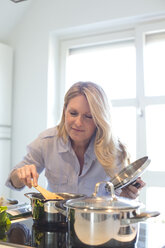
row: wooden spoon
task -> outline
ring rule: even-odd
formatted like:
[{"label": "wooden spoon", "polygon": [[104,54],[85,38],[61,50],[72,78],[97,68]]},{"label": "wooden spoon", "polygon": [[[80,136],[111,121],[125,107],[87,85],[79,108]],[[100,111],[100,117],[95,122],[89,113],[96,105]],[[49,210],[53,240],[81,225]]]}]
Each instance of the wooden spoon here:
[{"label": "wooden spoon", "polygon": [[38,185],[36,186],[35,187],[33,183],[32,182],[32,186],[43,195],[46,200],[56,200],[56,199],[60,200],[64,200],[64,198],[55,193],[53,193],[45,189]]}]

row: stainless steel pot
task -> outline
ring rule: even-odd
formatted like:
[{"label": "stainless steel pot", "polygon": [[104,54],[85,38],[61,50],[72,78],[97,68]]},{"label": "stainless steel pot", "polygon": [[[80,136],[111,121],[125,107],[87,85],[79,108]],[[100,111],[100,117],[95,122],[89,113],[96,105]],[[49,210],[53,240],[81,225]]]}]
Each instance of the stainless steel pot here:
[{"label": "stainless steel pot", "polygon": [[[63,214],[67,216],[68,220],[69,243],[69,247],[127,247],[131,247],[136,241],[138,233],[138,223],[152,217],[159,215],[159,212],[146,213],[138,214],[137,212],[141,205],[139,202],[125,198],[115,196],[113,183],[108,182],[98,182],[95,187],[95,191],[91,197],[84,197],[80,199],[69,200],[65,202],[61,203],[56,203],[56,208]],[[97,197],[98,190],[101,183],[108,183],[111,190],[111,195],[104,197]]]},{"label": "stainless steel pot", "polygon": [[[65,216],[58,212],[59,211],[55,208],[55,204],[61,200],[55,199],[57,200],[45,200],[41,193],[31,192],[29,193],[25,193],[24,195],[31,200],[32,212],[33,221],[38,225],[55,225],[66,226],[67,221],[66,216]],[[74,199],[85,196],[83,195],[67,193],[59,193],[59,195],[63,197],[65,200]]]}]

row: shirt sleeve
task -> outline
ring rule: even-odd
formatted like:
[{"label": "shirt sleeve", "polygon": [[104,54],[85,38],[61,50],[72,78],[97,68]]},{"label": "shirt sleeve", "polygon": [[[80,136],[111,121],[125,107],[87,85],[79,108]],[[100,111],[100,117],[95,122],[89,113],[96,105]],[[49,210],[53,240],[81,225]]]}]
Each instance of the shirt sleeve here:
[{"label": "shirt sleeve", "polygon": [[19,191],[23,189],[24,187],[19,189],[14,187],[11,182],[10,178],[11,174],[15,169],[23,167],[24,165],[28,165],[33,164],[36,166],[37,171],[39,174],[43,171],[44,167],[44,159],[42,153],[41,145],[42,141],[42,139],[43,138],[39,137],[37,139],[33,141],[30,145],[27,146],[27,153],[24,157],[22,161],[15,166],[11,171],[6,181],[5,185],[10,188],[13,189],[15,189]]}]

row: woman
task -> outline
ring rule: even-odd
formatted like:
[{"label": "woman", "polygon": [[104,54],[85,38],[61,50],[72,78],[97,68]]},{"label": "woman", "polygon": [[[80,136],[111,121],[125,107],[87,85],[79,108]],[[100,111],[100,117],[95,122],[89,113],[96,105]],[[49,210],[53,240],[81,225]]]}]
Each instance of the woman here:
[{"label": "woman", "polygon": [[[23,161],[18,164],[11,172],[6,185],[12,188],[21,189],[26,185],[32,188],[32,179],[35,186],[37,186],[38,176],[45,168],[45,173],[48,183],[48,190],[56,192],[82,193],[88,195],[92,194],[96,183],[103,180],[108,181],[129,162],[128,154],[124,146],[119,140],[114,137],[112,130],[110,108],[105,93],[101,87],[91,82],[78,82],[71,87],[65,95],[63,111],[61,120],[58,126],[47,130],[40,134],[38,138],[31,143],[28,147],[28,152]],[[135,199],[140,191],[135,187],[131,185],[122,189],[120,195]],[[139,178],[137,180],[141,188],[146,184]],[[101,194],[105,194],[105,189],[103,186]]]}]

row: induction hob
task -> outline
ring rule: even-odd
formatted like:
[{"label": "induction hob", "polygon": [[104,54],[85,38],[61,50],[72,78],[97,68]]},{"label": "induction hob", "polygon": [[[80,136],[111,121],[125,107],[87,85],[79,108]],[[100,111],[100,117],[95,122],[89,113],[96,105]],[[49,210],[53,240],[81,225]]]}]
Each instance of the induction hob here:
[{"label": "induction hob", "polygon": [[[52,248],[79,248],[88,247],[83,245],[80,247],[75,247],[70,244],[68,240],[68,234],[67,225],[62,227],[57,226],[39,225],[33,222],[32,216],[24,219],[20,219],[13,221],[9,229],[4,235],[3,238],[1,234],[0,240],[0,244],[10,244],[14,246],[12,247],[25,247]],[[128,247],[128,246],[123,248],[151,248],[146,246],[145,242],[146,232],[146,224],[142,223],[144,224],[140,224],[139,235],[138,239],[136,244],[132,244],[132,246]],[[93,246],[95,248],[104,247],[102,246]],[[89,247],[91,248],[92,246],[87,246]],[[16,246],[13,245],[15,244]]]}]

